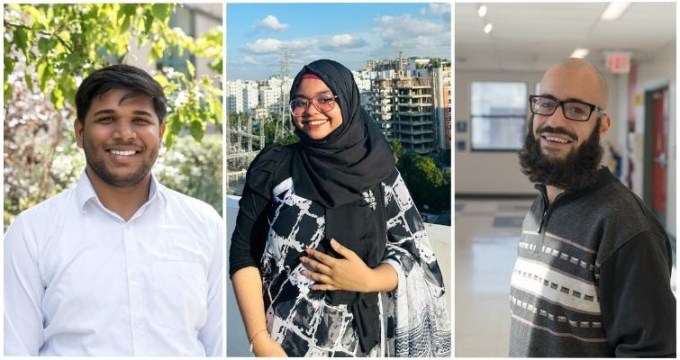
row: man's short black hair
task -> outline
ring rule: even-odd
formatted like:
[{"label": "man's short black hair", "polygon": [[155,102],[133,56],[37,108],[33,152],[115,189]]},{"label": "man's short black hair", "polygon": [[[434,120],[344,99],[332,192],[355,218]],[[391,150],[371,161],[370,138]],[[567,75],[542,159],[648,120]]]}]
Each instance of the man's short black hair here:
[{"label": "man's short black hair", "polygon": [[166,98],[161,85],[145,71],[139,68],[132,66],[123,64],[119,64],[102,68],[93,72],[83,80],[76,93],[75,100],[78,121],[83,122],[94,98],[114,89],[130,90],[133,94],[143,94],[150,97],[153,103],[154,110],[161,124],[163,123],[166,112]]}]

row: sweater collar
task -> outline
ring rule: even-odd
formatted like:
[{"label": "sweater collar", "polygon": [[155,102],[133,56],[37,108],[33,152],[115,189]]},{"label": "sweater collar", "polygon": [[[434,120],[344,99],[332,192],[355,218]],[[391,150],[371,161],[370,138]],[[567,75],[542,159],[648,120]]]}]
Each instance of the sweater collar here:
[{"label": "sweater collar", "polygon": [[[605,187],[613,183],[620,182],[610,171],[609,168],[602,166],[597,173],[597,181],[592,185],[587,187],[575,189],[570,189],[566,190],[561,194],[560,198],[573,197],[579,197],[587,194],[596,192]],[[539,183],[534,185],[534,187],[541,195],[543,199],[547,199],[547,189],[545,183]]]}]

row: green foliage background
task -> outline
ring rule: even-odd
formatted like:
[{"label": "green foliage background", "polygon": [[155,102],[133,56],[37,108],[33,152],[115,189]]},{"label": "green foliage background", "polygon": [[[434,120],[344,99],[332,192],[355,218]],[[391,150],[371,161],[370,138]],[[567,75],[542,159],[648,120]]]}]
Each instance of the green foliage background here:
[{"label": "green foliage background", "polygon": [[398,159],[397,163],[397,167],[403,178],[416,205],[421,212],[425,211],[429,213],[437,214],[451,209],[451,180],[450,175],[440,170],[433,158],[429,156],[420,155],[413,152],[404,151],[398,140],[393,140],[391,144],[392,151]]},{"label": "green foliage background", "polygon": [[[162,176],[169,186],[185,193],[192,193],[221,210],[222,200],[214,202],[214,191],[221,198],[221,151],[215,151],[216,140],[204,140],[207,125],[212,124],[219,130],[223,121],[222,90],[223,30],[216,27],[195,38],[186,34],[179,28],[169,26],[170,19],[177,9],[176,4],[9,4],[4,6],[4,62],[3,81],[5,119],[4,126],[4,174],[5,178],[4,217],[5,227],[20,212],[61,191],[75,181],[84,167],[84,157],[76,146],[72,126],[75,115],[73,100],[79,82],[94,70],[115,63],[135,63],[132,50],[146,46],[151,50],[147,62],[152,65],[170,54],[187,55],[189,59],[204,58],[208,60],[211,73],[197,76],[192,60],[186,60],[186,73],[167,67],[159,69],[152,75],[163,87],[168,98],[167,129],[164,140],[167,154],[182,169],[175,180]],[[195,162],[192,169],[178,158],[181,151],[185,157]],[[214,178],[213,190],[207,190],[209,177]],[[199,168],[208,173],[196,174]],[[183,134],[191,135],[185,140]]]}]

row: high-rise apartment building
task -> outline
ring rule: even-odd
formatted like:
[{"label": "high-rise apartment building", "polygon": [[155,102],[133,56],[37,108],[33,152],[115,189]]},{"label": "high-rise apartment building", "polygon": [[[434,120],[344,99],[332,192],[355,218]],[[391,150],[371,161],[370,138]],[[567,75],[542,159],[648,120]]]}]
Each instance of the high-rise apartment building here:
[{"label": "high-rise apartment building", "polygon": [[424,58],[400,58],[396,60],[370,61],[364,69],[372,74],[370,94],[366,109],[374,120],[378,121],[384,134],[389,141],[396,139],[400,141],[404,149],[423,154],[431,153],[437,149],[450,148],[450,115],[451,111],[450,88],[450,63]]},{"label": "high-rise apartment building", "polygon": [[249,112],[257,108],[260,104],[259,98],[258,83],[254,81],[246,81],[243,90],[243,103],[244,111]]},{"label": "high-rise apartment building", "polygon": [[450,64],[442,64],[442,66],[433,68],[433,89],[434,103],[437,120],[437,147],[444,149],[451,149],[451,143],[451,69]]},{"label": "high-rise apartment building", "polygon": [[431,79],[419,77],[415,78],[407,78],[395,79],[393,87],[396,97],[396,108],[394,116],[394,137],[401,142],[403,148],[421,154],[426,154],[435,150],[436,146],[435,135],[436,119],[434,109],[432,83]]},{"label": "high-rise apartment building", "polygon": [[238,80],[234,81],[226,81],[226,91],[227,109],[228,113],[241,113],[244,111],[243,100],[243,89],[244,85],[242,80]]}]

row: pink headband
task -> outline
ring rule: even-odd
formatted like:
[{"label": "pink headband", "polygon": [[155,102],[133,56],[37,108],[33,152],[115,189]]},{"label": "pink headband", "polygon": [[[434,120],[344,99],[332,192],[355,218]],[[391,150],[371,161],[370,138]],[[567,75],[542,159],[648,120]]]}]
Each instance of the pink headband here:
[{"label": "pink headband", "polygon": [[322,80],[318,76],[312,73],[306,73],[302,75],[301,80],[308,79],[315,79]]}]

